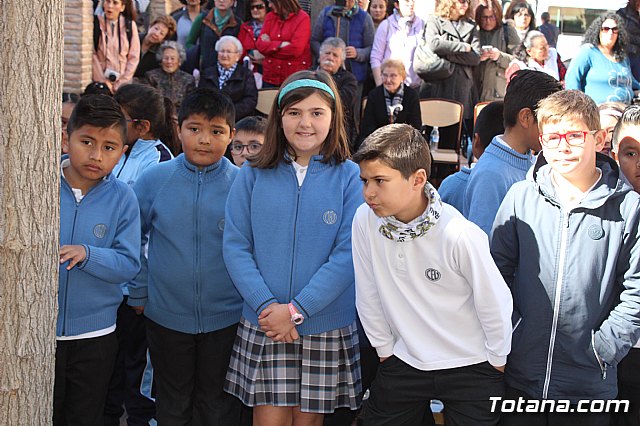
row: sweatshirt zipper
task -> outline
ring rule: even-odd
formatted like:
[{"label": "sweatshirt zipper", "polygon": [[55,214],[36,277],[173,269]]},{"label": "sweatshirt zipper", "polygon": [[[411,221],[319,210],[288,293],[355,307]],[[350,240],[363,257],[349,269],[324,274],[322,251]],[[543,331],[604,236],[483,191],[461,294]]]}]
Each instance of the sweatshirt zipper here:
[{"label": "sweatshirt zipper", "polygon": [[202,327],[200,303],[200,286],[201,286],[199,270],[200,256],[199,238],[200,234],[199,207],[199,201],[202,182],[203,178],[203,174],[202,170],[198,170],[197,174],[196,191],[196,199],[194,205],[195,226],[196,228],[194,246],[195,244],[195,266],[194,272],[195,278],[195,303],[196,325],[197,333],[202,333]]},{"label": "sweatshirt zipper", "polygon": [[569,212],[564,212],[563,210],[561,239],[558,268],[558,274],[556,282],[553,317],[547,361],[546,371],[542,397],[543,399],[547,399],[551,373],[554,349],[559,316],[560,305],[566,254],[569,224]]},{"label": "sweatshirt zipper", "polygon": [[297,235],[296,233],[297,229],[297,220],[298,216],[299,204],[301,189],[301,185],[298,185],[297,177],[294,169],[294,176],[293,176],[297,189],[296,193],[295,216],[294,215],[293,241],[291,259],[290,279],[289,286],[289,294],[288,301],[292,300],[293,296],[292,291],[294,274],[295,254]]}]

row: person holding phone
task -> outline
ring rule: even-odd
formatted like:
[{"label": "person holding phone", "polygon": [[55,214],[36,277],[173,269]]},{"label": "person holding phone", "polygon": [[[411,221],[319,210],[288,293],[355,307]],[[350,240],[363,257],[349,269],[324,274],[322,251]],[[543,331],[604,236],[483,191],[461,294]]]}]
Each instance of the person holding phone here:
[{"label": "person holding phone", "polygon": [[475,14],[475,19],[479,26],[479,38],[481,46],[480,64],[476,69],[476,84],[480,91],[479,101],[492,101],[504,99],[506,85],[505,70],[513,59],[513,52],[519,43],[519,39],[516,29],[510,24],[502,22],[502,9],[498,0],[492,0],[490,5],[478,5]]}]

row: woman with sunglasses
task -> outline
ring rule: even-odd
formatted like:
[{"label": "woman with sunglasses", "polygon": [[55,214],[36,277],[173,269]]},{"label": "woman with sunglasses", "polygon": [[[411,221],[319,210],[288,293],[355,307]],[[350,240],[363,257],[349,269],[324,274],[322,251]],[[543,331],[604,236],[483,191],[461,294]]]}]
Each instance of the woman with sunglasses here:
[{"label": "woman with sunglasses", "polygon": [[577,55],[571,62],[565,78],[565,88],[581,90],[594,99],[595,103],[610,102],[621,102],[630,105],[634,96],[633,89],[639,89],[640,85],[633,77],[628,56],[626,50],[628,43],[627,34],[621,17],[614,13],[609,13],[595,19],[585,33],[583,45]]},{"label": "woman with sunglasses", "polygon": [[243,46],[244,51],[242,57],[248,56],[254,67],[254,71],[262,73],[262,62],[264,57],[257,49],[255,43],[258,37],[260,36],[266,15],[270,10],[268,6],[268,1],[264,0],[252,0],[247,3],[245,14],[245,22],[241,25],[238,37]]}]

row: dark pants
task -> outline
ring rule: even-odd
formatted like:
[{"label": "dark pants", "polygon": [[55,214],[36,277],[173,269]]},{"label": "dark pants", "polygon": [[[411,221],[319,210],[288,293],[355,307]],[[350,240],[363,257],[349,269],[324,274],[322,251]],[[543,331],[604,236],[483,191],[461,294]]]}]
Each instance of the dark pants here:
[{"label": "dark pants", "polygon": [[[543,413],[502,413],[502,426],[605,426],[609,425],[609,413],[556,413],[545,412]],[[507,387],[505,399],[513,400],[517,401],[519,397],[525,400],[538,400],[523,392],[513,388]],[[577,408],[572,406],[570,409]]]},{"label": "dark pants", "polygon": [[468,425],[470,426],[497,425],[500,416],[498,412],[491,413],[490,396],[504,397],[504,381],[503,374],[495,369],[487,362],[463,367],[430,371],[424,371],[413,368],[394,355],[379,365],[377,375],[372,386],[370,396],[364,406],[364,426],[396,426],[435,425],[430,407],[430,399],[440,399],[445,405],[444,416],[446,426]]},{"label": "dark pants", "polygon": [[169,329],[147,319],[147,338],[155,371],[156,397],[156,416],[159,426],[168,425],[214,426],[221,425],[238,426],[241,417],[239,400],[223,391],[223,387],[237,330],[237,324],[213,332],[197,334],[186,334]]},{"label": "dark pants", "polygon": [[[369,345],[364,348],[361,339],[360,350],[360,356],[362,383],[362,393],[364,394],[370,387],[376,375],[379,363],[379,358],[375,349]],[[337,408],[333,414],[325,415],[323,426],[351,426],[358,413],[359,410],[351,410],[348,408]]]},{"label": "dark pants", "polygon": [[141,389],[145,370],[152,367],[147,364],[147,347],[145,323],[145,316],[137,315],[127,304],[126,296],[118,310],[116,335],[118,339],[119,348],[115,368],[110,381],[105,410],[105,426],[118,426],[124,411],[123,407],[126,407],[128,426],[137,426],[148,425],[149,420],[155,416],[155,405],[153,401],[142,394]]},{"label": "dark pants", "polygon": [[104,408],[109,381],[114,367],[118,346],[117,339],[114,332],[104,336],[88,339],[57,341],[55,360],[55,373],[53,411],[53,426],[61,426],[83,425],[90,426],[102,426]]},{"label": "dark pants", "polygon": [[621,361],[617,368],[618,378],[618,400],[630,400],[630,409],[628,413],[612,413],[612,425],[619,426],[640,426],[640,348],[632,348],[628,355]]}]

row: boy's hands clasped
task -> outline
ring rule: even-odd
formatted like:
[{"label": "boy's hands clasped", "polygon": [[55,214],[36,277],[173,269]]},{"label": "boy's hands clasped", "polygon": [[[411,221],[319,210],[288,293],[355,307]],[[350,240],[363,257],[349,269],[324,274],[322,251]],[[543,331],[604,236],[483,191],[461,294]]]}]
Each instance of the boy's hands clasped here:
[{"label": "boy's hands clasped", "polygon": [[264,333],[275,342],[282,342],[291,343],[299,338],[299,335],[294,325],[291,320],[291,314],[288,308],[287,304],[272,303],[263,310],[258,318],[259,325]]},{"label": "boy's hands clasped", "polygon": [[83,262],[86,258],[86,251],[84,245],[62,245],[59,252],[60,260],[60,265],[68,261],[69,261],[69,265],[65,268],[70,271],[75,265]]}]

